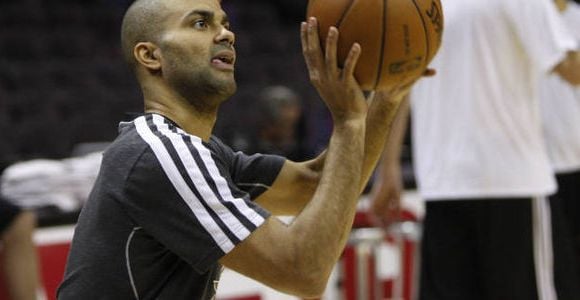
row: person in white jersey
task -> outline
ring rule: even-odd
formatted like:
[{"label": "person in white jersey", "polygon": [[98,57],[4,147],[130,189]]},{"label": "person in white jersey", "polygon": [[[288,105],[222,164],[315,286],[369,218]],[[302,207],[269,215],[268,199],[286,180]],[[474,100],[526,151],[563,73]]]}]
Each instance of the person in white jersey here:
[{"label": "person in white jersey", "polygon": [[[563,242],[573,244],[576,270],[580,270],[580,88],[572,86],[555,75],[551,74],[545,78],[542,78],[540,86],[541,103],[541,110],[544,123],[543,127],[549,156],[555,173],[559,191],[551,199],[551,210],[561,209],[566,217],[559,220],[565,233]],[[562,0],[558,2],[564,21],[580,45],[580,4],[570,1]]]},{"label": "person in white jersey", "polygon": [[[548,0],[441,0],[446,22],[441,49],[430,67],[437,70],[437,77],[420,81],[413,89],[411,99],[414,168],[420,193],[427,202],[421,253],[420,299],[557,299],[578,299],[577,282],[567,275],[553,275],[553,266],[549,208],[546,197],[556,191],[556,185],[543,139],[537,84],[540,76],[553,72],[575,85],[580,83],[580,54],[575,52],[576,42],[566,29],[554,4]],[[373,208],[380,218],[398,207],[399,195],[388,194],[395,190],[396,180],[383,180],[376,187]],[[385,154],[382,168],[385,178],[391,178],[399,157]]]}]

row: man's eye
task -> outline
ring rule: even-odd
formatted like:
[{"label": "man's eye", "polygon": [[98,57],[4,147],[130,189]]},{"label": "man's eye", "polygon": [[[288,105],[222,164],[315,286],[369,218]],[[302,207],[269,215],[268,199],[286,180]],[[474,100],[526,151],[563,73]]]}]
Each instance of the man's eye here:
[{"label": "man's eye", "polygon": [[207,24],[206,20],[198,20],[193,23],[193,27],[196,28],[200,29],[207,28],[208,26],[208,22]]}]

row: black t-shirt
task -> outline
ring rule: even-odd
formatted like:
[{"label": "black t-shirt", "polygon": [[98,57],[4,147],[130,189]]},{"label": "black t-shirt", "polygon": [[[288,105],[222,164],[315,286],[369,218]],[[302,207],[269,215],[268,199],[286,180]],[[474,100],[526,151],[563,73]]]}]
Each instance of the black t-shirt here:
[{"label": "black t-shirt", "polygon": [[169,120],[157,114],[147,114],[129,122],[120,124],[120,135],[105,152],[97,181],[80,215],[73,239],[64,279],[58,291],[58,299],[210,299],[214,296],[221,269],[218,260],[246,238],[269,217],[269,213],[252,201],[272,184],[284,162],[283,158],[270,155],[246,155],[232,150],[214,137],[207,142],[186,133]]}]

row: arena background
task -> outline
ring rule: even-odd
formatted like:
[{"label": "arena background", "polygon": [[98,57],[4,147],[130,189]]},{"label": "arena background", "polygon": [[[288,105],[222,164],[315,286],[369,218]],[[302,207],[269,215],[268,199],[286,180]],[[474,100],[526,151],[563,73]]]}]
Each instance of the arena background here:
[{"label": "arena background", "polygon": [[[110,141],[115,138],[117,125],[127,112],[140,112],[142,108],[140,92],[120,53],[119,32],[122,15],[131,1],[97,0],[76,1],[68,0],[51,1],[41,0],[5,0],[0,2],[0,105],[0,167],[4,168],[15,161],[41,157],[56,159],[73,155],[75,146],[82,143]],[[238,59],[236,77],[240,87],[237,94],[223,106],[216,130],[216,134],[228,140],[234,131],[243,130],[255,117],[251,103],[259,89],[271,84],[284,84],[298,91],[305,101],[305,121],[301,122],[300,135],[303,141],[317,147],[324,144],[327,117],[308,82],[299,44],[299,22],[304,16],[305,2],[292,0],[274,1],[247,0],[241,1],[225,1],[223,5],[230,16],[237,39]],[[309,124],[313,119],[317,125]]]},{"label": "arena background", "polygon": [[[0,172],[12,163],[38,158],[63,159],[87,150],[80,149],[80,145],[111,142],[116,136],[118,123],[129,113],[142,111],[141,94],[134,78],[121,57],[119,34],[122,15],[132,1],[125,0],[0,0]],[[313,155],[324,148],[331,128],[329,115],[308,81],[306,68],[302,57],[299,36],[299,22],[304,20],[307,0],[223,0],[223,7],[229,15],[236,38],[237,59],[236,74],[239,90],[222,108],[214,133],[236,148],[236,135],[249,129],[259,116],[254,104],[258,92],[266,86],[282,84],[296,90],[302,98],[304,115],[299,123],[297,138]],[[407,137],[403,153],[406,188],[413,187],[409,138]],[[76,213],[59,219],[41,213],[40,225],[47,227],[64,222],[73,224]],[[66,249],[72,230],[68,227],[64,244],[59,244],[62,263],[66,257]],[[54,261],[54,252],[42,253],[45,262]],[[407,247],[413,247],[412,239],[403,241]],[[55,288],[60,278],[55,278],[51,287]],[[410,288],[412,280],[408,279],[406,283]]]}]

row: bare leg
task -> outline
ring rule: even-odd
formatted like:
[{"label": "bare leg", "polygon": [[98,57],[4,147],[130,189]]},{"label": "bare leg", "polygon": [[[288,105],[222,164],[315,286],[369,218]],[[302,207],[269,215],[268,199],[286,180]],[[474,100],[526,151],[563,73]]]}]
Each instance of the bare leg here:
[{"label": "bare leg", "polygon": [[32,235],[36,226],[36,219],[33,213],[28,212],[24,212],[17,216],[8,229],[2,234],[4,275],[6,282],[8,291],[12,300],[35,300],[37,296],[37,291],[39,287],[40,278],[39,273],[37,252],[32,239]]}]

